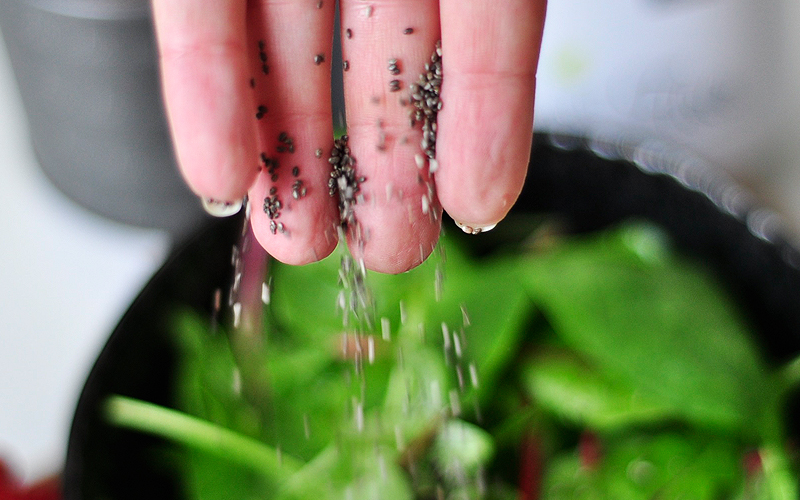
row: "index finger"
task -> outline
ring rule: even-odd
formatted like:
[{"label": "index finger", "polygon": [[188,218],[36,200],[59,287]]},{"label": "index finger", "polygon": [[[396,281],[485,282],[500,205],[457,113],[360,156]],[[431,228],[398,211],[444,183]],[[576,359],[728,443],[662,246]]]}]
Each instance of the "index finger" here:
[{"label": "index finger", "polygon": [[159,52],[163,92],[175,150],[181,172],[191,189],[201,197],[230,202],[242,199],[257,175],[257,137],[253,112],[255,108],[253,95],[249,85],[249,67],[246,60],[245,0],[153,0],[153,9]]}]

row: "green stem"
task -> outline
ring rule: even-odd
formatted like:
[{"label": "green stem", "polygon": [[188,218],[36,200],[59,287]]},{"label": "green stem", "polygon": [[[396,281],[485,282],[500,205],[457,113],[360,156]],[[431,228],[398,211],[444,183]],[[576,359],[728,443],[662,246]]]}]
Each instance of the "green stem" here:
[{"label": "green stem", "polygon": [[303,465],[301,461],[292,457],[280,454],[278,450],[257,440],[196,417],[151,403],[122,396],[116,395],[108,398],[105,404],[105,414],[109,422],[120,427],[132,429],[162,437],[248,467],[263,474],[267,478],[277,481],[285,480]]}]

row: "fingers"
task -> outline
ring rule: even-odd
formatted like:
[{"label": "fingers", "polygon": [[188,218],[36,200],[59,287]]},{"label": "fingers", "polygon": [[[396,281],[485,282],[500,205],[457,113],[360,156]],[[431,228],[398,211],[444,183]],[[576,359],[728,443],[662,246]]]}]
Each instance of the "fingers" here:
[{"label": "fingers", "polygon": [[251,221],[255,235],[264,248],[277,259],[290,264],[301,264],[315,261],[328,255],[337,244],[335,225],[338,220],[335,199],[329,195],[327,185],[330,169],[328,159],[333,140],[330,94],[330,68],[335,1],[304,0],[280,1],[263,0],[250,2],[247,15],[250,23],[248,36],[249,68],[255,103],[250,108],[250,119],[257,122],[260,171],[256,182],[250,191]]},{"label": "fingers", "polygon": [[402,272],[422,262],[434,248],[439,232],[440,218],[431,181],[426,170],[417,168],[415,156],[420,154],[421,131],[419,126],[412,127],[409,122],[409,86],[416,81],[439,38],[438,3],[430,0],[374,1],[367,4],[353,0],[342,0],[341,9],[343,56],[345,61],[344,86],[351,154],[356,160],[356,171],[366,180],[358,186],[362,197],[354,207],[360,233],[351,230],[349,236],[351,251],[362,256],[368,268],[383,272]]},{"label": "fingers", "polygon": [[493,0],[440,0],[444,80],[441,97],[443,108],[438,115],[437,158],[440,166],[436,174],[437,189],[442,206],[455,221],[472,228],[491,226],[503,218],[516,200],[524,182],[529,159],[532,135],[535,74],[542,35],[546,0],[510,0],[501,4]]},{"label": "fingers", "polygon": [[153,9],[159,49],[163,91],[179,166],[190,188],[201,197],[224,201],[233,201],[243,198],[257,174],[255,162],[256,141],[252,94],[248,86],[250,68],[245,58],[245,1],[238,0],[153,0]]}]

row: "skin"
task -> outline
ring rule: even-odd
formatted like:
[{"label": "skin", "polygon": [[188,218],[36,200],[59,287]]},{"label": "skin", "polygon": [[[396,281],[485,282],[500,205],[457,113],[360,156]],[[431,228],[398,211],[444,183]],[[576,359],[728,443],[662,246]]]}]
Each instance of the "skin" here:
[{"label": "skin", "polygon": [[[527,170],[532,137],[535,78],[547,0],[506,0],[499,9],[497,0],[340,0],[342,30],[351,30],[351,38],[342,33],[344,59],[350,63],[344,79],[349,145],[359,175],[365,177],[355,211],[360,231],[348,231],[349,248],[373,271],[400,273],[421,263],[434,249],[442,223],[442,208],[455,220],[470,227],[491,226],[505,217],[520,193]],[[305,264],[326,257],[336,247],[338,214],[336,199],[328,195],[329,158],[333,137],[330,97],[330,71],[335,0],[293,0],[153,0],[164,96],[179,166],[188,185],[199,197],[230,201],[249,195],[253,231],[261,245],[274,257],[289,264]],[[436,144],[439,167],[434,176],[416,166],[415,155],[421,154],[421,126],[408,124],[409,86],[417,80],[438,39],[442,40],[443,81]],[[286,231],[273,234],[262,203],[273,185],[282,204],[278,220]],[[262,152],[280,161],[275,182],[259,158]],[[293,142],[295,153],[277,151],[279,133],[286,132]],[[292,198],[292,183],[302,179],[307,194],[299,199]],[[401,73],[395,76],[386,67],[390,58],[398,59]],[[390,92],[389,80],[400,79],[401,90]],[[268,109],[260,119],[255,116],[259,105]],[[299,177],[292,176],[292,166],[299,166]],[[431,206],[423,207],[427,195]],[[322,159],[314,154],[322,148]]]}]

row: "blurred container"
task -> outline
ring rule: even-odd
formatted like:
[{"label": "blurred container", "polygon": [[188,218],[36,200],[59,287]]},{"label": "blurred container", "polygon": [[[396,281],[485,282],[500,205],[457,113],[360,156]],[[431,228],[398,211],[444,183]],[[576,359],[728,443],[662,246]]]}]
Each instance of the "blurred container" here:
[{"label": "blurred container", "polygon": [[536,128],[541,131],[559,131],[612,139],[641,140],[657,139],[693,151],[729,171],[763,178],[779,175],[786,130],[793,129],[788,104],[795,92],[788,92],[789,77],[787,71],[789,34],[797,29],[787,15],[786,2],[763,2],[756,0],[624,0],[604,3],[593,0],[550,1],[537,77]]},{"label": "blurred container", "polygon": [[117,221],[141,226],[163,228],[178,238],[195,229],[205,216],[196,197],[185,187],[176,167],[161,99],[155,44],[148,0],[3,0],[0,4],[0,24],[28,118],[32,142],[40,165],[52,182],[70,198],[93,211]]}]

